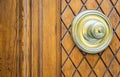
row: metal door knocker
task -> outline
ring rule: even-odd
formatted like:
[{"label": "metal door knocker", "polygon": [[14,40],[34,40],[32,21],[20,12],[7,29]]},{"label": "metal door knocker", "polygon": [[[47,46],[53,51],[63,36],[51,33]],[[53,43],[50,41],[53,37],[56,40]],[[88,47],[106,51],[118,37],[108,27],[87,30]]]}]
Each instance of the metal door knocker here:
[{"label": "metal door knocker", "polygon": [[74,19],[72,23],[72,36],[74,41],[79,48],[83,51],[89,53],[98,53],[104,50],[110,43],[112,39],[113,32],[112,30],[112,26],[108,18],[102,13],[98,11],[94,10],[86,10],[88,11],[84,11],[78,14]]}]

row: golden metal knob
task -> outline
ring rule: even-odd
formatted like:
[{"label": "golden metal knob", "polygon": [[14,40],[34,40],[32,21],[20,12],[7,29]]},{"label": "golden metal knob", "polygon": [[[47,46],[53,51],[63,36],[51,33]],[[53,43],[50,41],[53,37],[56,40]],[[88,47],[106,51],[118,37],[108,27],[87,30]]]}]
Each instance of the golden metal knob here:
[{"label": "golden metal knob", "polygon": [[90,53],[97,53],[102,51],[108,46],[111,41],[112,37],[112,27],[110,22],[108,18],[103,14],[102,13],[95,10],[86,10],[88,11],[84,11],[78,14],[74,19],[72,23],[72,36],[74,41],[79,48],[85,52]]}]

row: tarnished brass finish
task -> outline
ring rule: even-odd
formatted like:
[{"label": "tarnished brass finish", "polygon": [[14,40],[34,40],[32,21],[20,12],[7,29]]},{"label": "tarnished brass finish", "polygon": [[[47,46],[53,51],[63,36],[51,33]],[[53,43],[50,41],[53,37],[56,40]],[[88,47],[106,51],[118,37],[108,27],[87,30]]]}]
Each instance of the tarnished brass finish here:
[{"label": "tarnished brass finish", "polygon": [[97,53],[102,51],[108,46],[111,41],[113,33],[112,28],[112,26],[109,20],[105,15],[98,11],[94,10],[86,10],[88,11],[84,11],[78,14],[74,19],[72,23],[72,36],[74,41],[79,48],[83,51],[89,53]]}]

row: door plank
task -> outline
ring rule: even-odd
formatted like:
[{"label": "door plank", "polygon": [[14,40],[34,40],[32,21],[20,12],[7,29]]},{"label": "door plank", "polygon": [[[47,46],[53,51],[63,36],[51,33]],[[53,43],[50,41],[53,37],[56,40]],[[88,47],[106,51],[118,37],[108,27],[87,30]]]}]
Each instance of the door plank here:
[{"label": "door plank", "polygon": [[17,6],[18,0],[11,0],[13,1],[7,0],[0,0],[0,11],[1,9],[0,14],[0,77],[16,77],[17,75],[17,73],[18,69],[17,71],[18,61],[19,63],[18,58],[17,45],[17,41],[18,37],[16,36],[18,36],[17,32],[19,25],[18,27],[17,20],[18,16],[17,11],[18,7]]},{"label": "door plank", "polygon": [[23,8],[20,8],[20,17],[19,21],[20,29],[20,47],[19,45],[20,53],[20,77],[55,77],[59,77],[60,75],[60,19],[59,17],[60,9],[59,5],[60,6],[59,0],[22,0],[19,6]]},{"label": "door plank", "polygon": [[60,40],[59,36],[60,38],[59,30],[60,32],[59,16],[60,18],[59,13],[60,13],[59,10],[59,0],[43,0],[43,27],[42,25],[43,29],[42,27],[43,31],[43,53],[42,51],[43,55],[43,77],[59,77],[60,75],[60,59],[59,61],[60,57],[60,49],[59,47],[61,46],[59,45],[60,43],[59,44]]}]

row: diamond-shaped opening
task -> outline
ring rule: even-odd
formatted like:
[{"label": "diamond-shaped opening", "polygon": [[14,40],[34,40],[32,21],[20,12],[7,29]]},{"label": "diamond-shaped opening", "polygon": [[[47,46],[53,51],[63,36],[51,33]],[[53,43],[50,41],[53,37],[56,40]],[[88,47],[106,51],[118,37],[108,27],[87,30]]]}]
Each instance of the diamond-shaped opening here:
[{"label": "diamond-shaped opening", "polygon": [[120,64],[120,48],[119,51],[118,51],[116,56]]},{"label": "diamond-shaped opening", "polygon": [[70,26],[69,31],[72,36],[72,26]]},{"label": "diamond-shaped opening", "polygon": [[98,60],[99,58],[98,54],[90,55],[92,54],[87,54],[86,57],[89,63],[93,68],[94,66]]},{"label": "diamond-shaped opening", "polygon": [[110,68],[111,74],[112,72],[113,77],[117,77],[120,71],[120,66],[116,60],[115,57],[111,64],[109,70]]},{"label": "diamond-shaped opening", "polygon": [[97,10],[101,12],[102,12],[102,11],[99,7]]},{"label": "diamond-shaped opening", "polygon": [[79,0],[71,0],[70,5],[72,9],[75,14],[76,16],[82,7],[82,2]]},{"label": "diamond-shaped opening", "polygon": [[95,73],[92,71],[92,73],[88,76],[91,77],[96,77]]},{"label": "diamond-shaped opening", "polygon": [[118,0],[111,0],[114,5],[117,1]]},{"label": "diamond-shaped opening", "polygon": [[78,71],[81,73],[82,77],[88,77],[89,74],[91,69],[89,65],[86,61],[85,59],[84,59],[78,68]]},{"label": "diamond-shaped opening", "polygon": [[115,7],[116,7],[116,8],[120,15],[120,0],[118,0],[118,1]]},{"label": "diamond-shaped opening", "polygon": [[62,77],[65,77],[64,73],[62,72],[64,71],[61,71]]},{"label": "diamond-shaped opening", "polygon": [[83,11],[87,10],[85,6],[83,7],[82,7],[81,11]]},{"label": "diamond-shaped opening", "polygon": [[103,0],[98,0],[96,1],[100,4],[102,1]]},{"label": "diamond-shaped opening", "polygon": [[66,0],[67,4],[68,3],[72,0]]},{"label": "diamond-shaped opening", "polygon": [[103,60],[107,66],[109,66],[111,61],[114,57],[111,50],[110,51],[109,46],[104,52],[101,57],[102,57]]},{"label": "diamond-shaped opening", "polygon": [[67,6],[67,7],[63,13],[61,17],[67,28],[69,28],[71,24],[74,17],[74,16],[69,6]]},{"label": "diamond-shaped opening", "polygon": [[69,54],[71,50],[72,50],[75,44],[74,43],[70,34],[68,32],[63,39],[62,42],[63,47],[64,47],[68,54]]},{"label": "diamond-shaped opening", "polygon": [[62,73],[62,77],[66,77],[63,75]]},{"label": "diamond-shaped opening", "polygon": [[115,29],[120,20],[120,18],[116,11],[114,10],[116,9],[113,9],[109,16],[109,18],[111,22],[113,28]]},{"label": "diamond-shaped opening", "polygon": [[81,77],[80,74],[76,71],[73,77]]},{"label": "diamond-shaped opening", "polygon": [[62,64],[64,64],[67,58],[67,54],[66,54],[64,49],[62,47]]},{"label": "diamond-shaped opening", "polygon": [[93,9],[94,10],[98,8],[98,5],[96,1],[94,0],[87,0],[86,4],[85,4],[88,10],[89,9]]},{"label": "diamond-shaped opening", "polygon": [[71,59],[76,67],[78,66],[83,57],[83,56],[77,47],[75,47],[72,52],[70,56]]},{"label": "diamond-shaped opening", "polygon": [[84,3],[87,1],[85,0],[80,0]]},{"label": "diamond-shaped opening", "polygon": [[104,77],[111,77],[110,73],[107,71],[106,71],[104,75]]},{"label": "diamond-shaped opening", "polygon": [[62,72],[64,73],[65,77],[72,77],[72,75],[75,70],[75,69],[73,65],[70,60],[71,59],[68,59],[62,68]]},{"label": "diamond-shaped opening", "polygon": [[119,24],[116,30],[116,32],[120,40],[120,24]]},{"label": "diamond-shaped opening", "polygon": [[61,26],[62,32],[61,30],[62,34],[62,38],[63,38],[67,30],[64,24],[61,22]]},{"label": "diamond-shaped opening", "polygon": [[114,33],[111,44],[110,43],[110,47],[115,54],[118,50],[119,47],[120,49],[120,44],[119,40],[115,34]]},{"label": "diamond-shaped opening", "polygon": [[94,69],[95,72],[98,77],[102,77],[106,69],[105,65],[104,64],[101,60],[100,58]]},{"label": "diamond-shaped opening", "polygon": [[61,0],[61,14],[67,5],[65,0]]},{"label": "diamond-shaped opening", "polygon": [[105,15],[108,15],[112,9],[112,5],[110,1],[111,0],[103,0],[102,4],[101,5],[102,10],[104,11]]}]

